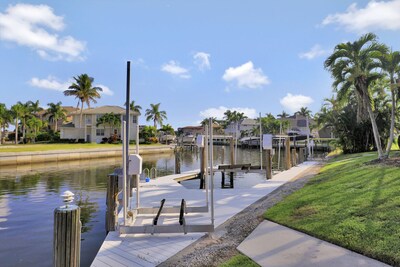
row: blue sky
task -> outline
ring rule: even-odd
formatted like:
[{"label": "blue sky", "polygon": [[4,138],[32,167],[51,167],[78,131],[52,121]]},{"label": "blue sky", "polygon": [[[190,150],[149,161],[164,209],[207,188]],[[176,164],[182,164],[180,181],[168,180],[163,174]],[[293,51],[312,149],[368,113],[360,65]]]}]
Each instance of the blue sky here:
[{"label": "blue sky", "polygon": [[0,1],[0,53],[1,101],[9,108],[18,101],[39,100],[44,108],[48,103],[61,101],[63,105],[76,106],[77,102],[74,98],[64,96],[62,92],[71,83],[72,77],[85,73],[93,77],[96,84],[105,89],[96,106],[105,105],[121,105],[125,102],[126,60],[132,60],[132,98],[145,110],[152,103],[161,103],[161,109],[167,111],[168,123],[175,127],[194,125],[207,116],[221,117],[226,109],[241,111],[250,117],[258,116],[258,112],[278,114],[283,110],[289,113],[295,112],[302,106],[306,106],[314,113],[320,109],[324,99],[332,95],[330,74],[323,68],[323,63],[336,44],[346,41],[353,41],[365,32],[374,31],[380,40],[396,50],[400,49],[400,0],[384,1],[326,1],[314,0],[292,1],[169,1],[107,1],[103,0],[33,1]]}]

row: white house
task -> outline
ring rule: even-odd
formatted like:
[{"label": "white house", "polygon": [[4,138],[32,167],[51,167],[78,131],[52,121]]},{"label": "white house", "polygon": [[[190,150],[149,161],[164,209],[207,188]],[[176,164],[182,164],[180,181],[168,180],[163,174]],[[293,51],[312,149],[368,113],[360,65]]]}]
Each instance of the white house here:
[{"label": "white house", "polygon": [[258,126],[258,124],[256,120],[254,119],[245,118],[237,123],[231,123],[228,125],[227,126],[225,130],[225,134],[230,135],[235,135],[236,131],[238,134],[239,137],[243,132],[251,132],[254,128]]},{"label": "white house", "polygon": [[[80,125],[80,110],[68,114],[73,117],[71,122],[60,127],[60,139],[82,139],[86,142],[91,142],[100,143],[104,137],[109,137],[113,134],[120,136],[121,134],[121,129],[120,127],[113,129],[109,126],[103,125],[96,126],[97,122],[97,119],[107,113],[111,113],[118,114],[121,119],[121,124],[125,120],[125,116],[126,112],[124,108],[117,106],[103,106],[95,108],[84,109],[82,113],[82,125]],[[130,134],[130,140],[134,140],[136,136],[136,131],[138,120],[139,113],[130,110],[129,122]]]}]

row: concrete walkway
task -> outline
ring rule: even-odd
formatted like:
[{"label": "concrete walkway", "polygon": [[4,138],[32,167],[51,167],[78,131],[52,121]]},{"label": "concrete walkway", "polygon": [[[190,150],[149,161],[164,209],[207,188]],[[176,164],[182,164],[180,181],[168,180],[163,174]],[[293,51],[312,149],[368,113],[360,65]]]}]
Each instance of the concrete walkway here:
[{"label": "concrete walkway", "polygon": [[269,221],[264,221],[238,246],[238,250],[249,257],[262,266],[269,267],[332,267],[340,266],[343,267],[356,267],[360,266],[377,267],[390,266],[380,262],[369,258],[362,255],[332,244]]}]

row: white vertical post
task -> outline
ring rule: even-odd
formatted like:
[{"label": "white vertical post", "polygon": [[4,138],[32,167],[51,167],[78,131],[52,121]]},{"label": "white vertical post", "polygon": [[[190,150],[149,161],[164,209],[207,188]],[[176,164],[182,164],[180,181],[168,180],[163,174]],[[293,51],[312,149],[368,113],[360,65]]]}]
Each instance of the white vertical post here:
[{"label": "white vertical post", "polygon": [[[136,175],[136,207],[137,209],[141,206],[140,205],[139,188],[140,176],[141,175]],[[136,154],[139,155],[139,117],[137,117],[136,132]]]},{"label": "white vertical post", "polygon": [[238,136],[237,138],[238,132],[238,127],[239,129],[238,121],[236,121],[235,134],[235,149],[234,160],[234,164],[238,163],[237,162],[237,150]]},{"label": "white vertical post", "polygon": [[127,207],[127,161],[127,157],[126,148],[127,150],[126,144],[128,137],[127,139],[126,132],[126,121],[123,121],[123,223],[124,227],[126,225]]},{"label": "white vertical post", "polygon": [[260,138],[259,142],[260,148],[260,168],[262,171],[262,164],[263,160],[262,153],[262,122],[261,111],[259,114],[260,123],[259,127],[260,133]]},{"label": "white vertical post", "polygon": [[[212,127],[210,127],[209,134],[210,137],[209,138],[210,142],[209,147],[209,154],[210,160],[209,158],[210,164],[210,174],[211,198],[211,223],[214,224],[214,183],[213,164],[213,131]],[[212,122],[212,118],[210,118],[209,120],[209,124],[210,126]]]},{"label": "white vertical post", "polygon": [[307,145],[308,153],[307,157],[310,157],[311,153],[310,148],[310,142],[309,137],[310,133],[309,126],[309,119],[307,114],[306,118],[307,134]]},{"label": "white vertical post", "polygon": [[208,129],[209,129],[208,125],[205,125],[205,129],[204,144],[204,151],[205,155],[204,164],[205,173],[204,182],[204,186],[206,190],[206,201],[207,207],[208,209],[209,201],[209,183],[208,164],[208,155],[209,151],[208,140]]},{"label": "white vertical post", "polygon": [[281,150],[281,143],[282,127],[282,121],[280,121],[280,134],[278,146],[278,170],[279,172],[280,166],[280,158],[281,152],[280,154]]}]

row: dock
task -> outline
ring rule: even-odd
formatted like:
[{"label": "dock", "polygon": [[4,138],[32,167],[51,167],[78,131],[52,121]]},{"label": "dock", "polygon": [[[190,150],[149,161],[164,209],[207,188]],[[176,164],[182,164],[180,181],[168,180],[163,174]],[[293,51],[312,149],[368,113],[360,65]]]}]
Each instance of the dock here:
[{"label": "dock", "polygon": [[[163,262],[200,238],[207,233],[169,234],[126,234],[120,235],[118,230],[108,234],[91,266],[95,267],[122,266],[155,266]],[[272,180],[260,179],[252,179],[253,183],[247,188],[220,189],[216,184],[214,191],[215,207],[215,227],[217,227],[236,214],[259,199],[267,195],[280,186],[319,163],[316,162],[306,162],[286,171],[281,172],[273,176]],[[168,203],[173,205],[183,198],[186,200],[188,206],[204,205],[205,201],[205,190],[195,189],[189,189],[175,181],[194,174],[194,171],[185,173],[161,177],[151,181],[150,183],[140,183],[140,206],[153,207],[160,205],[160,200],[165,198]],[[198,223],[209,223],[211,217],[206,213],[194,213],[187,219],[191,222]],[[173,223],[173,219],[163,218],[163,224]],[[135,207],[136,204],[133,198],[131,205]],[[144,218],[140,223],[148,223]],[[149,216],[148,221],[152,221]]]}]

